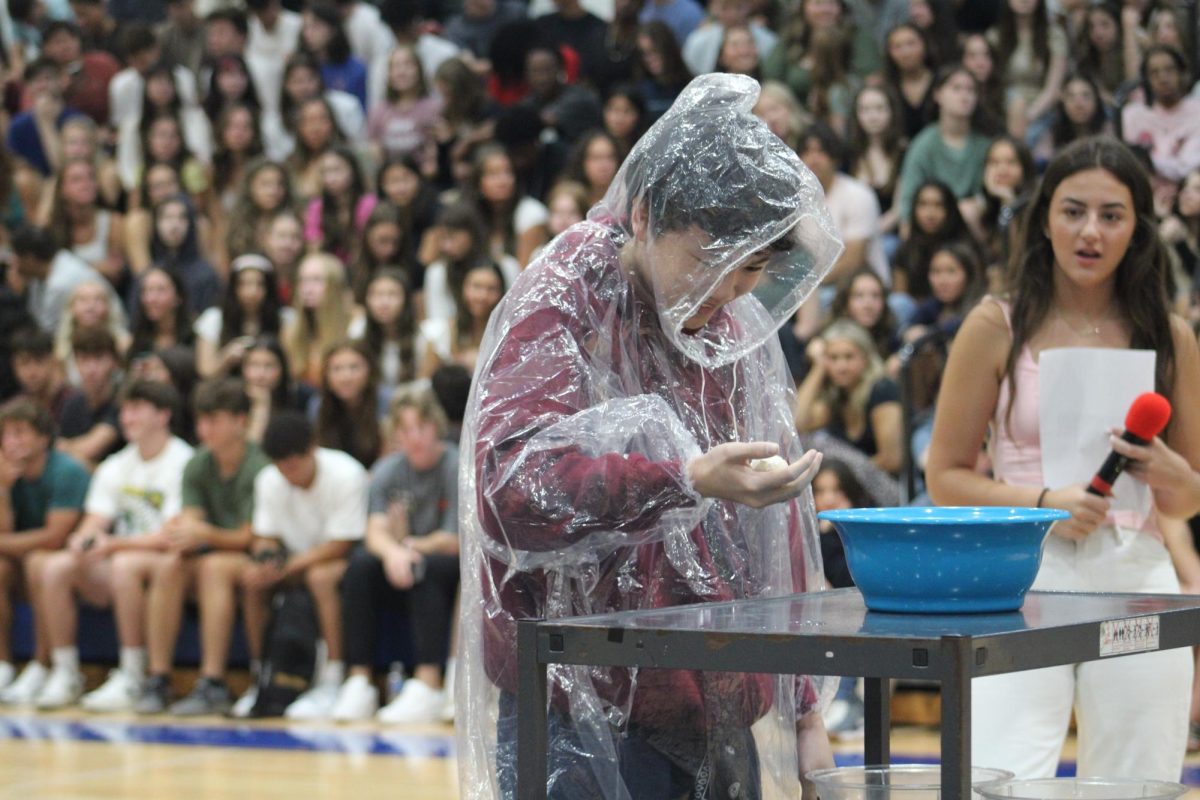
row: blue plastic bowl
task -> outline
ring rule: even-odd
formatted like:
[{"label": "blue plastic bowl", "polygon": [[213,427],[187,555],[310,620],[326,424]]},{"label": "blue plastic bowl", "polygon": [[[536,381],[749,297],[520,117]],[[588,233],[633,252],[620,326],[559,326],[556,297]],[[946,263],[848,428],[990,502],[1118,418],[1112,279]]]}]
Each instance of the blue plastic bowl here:
[{"label": "blue plastic bowl", "polygon": [[834,524],[844,545],[848,566],[869,610],[905,613],[992,613],[1018,610],[1040,566],[1043,543],[1053,521],[1068,518],[1068,512],[1056,509],[997,507],[896,507],[824,511],[817,516]]}]

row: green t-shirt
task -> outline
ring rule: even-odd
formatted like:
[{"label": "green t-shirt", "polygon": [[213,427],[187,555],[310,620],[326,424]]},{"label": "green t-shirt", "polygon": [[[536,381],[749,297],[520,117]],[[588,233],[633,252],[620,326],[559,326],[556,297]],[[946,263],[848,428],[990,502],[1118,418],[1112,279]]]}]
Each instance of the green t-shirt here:
[{"label": "green t-shirt", "polygon": [[19,478],[10,490],[10,499],[16,532],[41,528],[45,525],[47,512],[54,510],[82,510],[90,481],[90,475],[82,465],[70,456],[51,448],[41,476],[35,480]]},{"label": "green t-shirt", "polygon": [[252,520],[255,476],[271,462],[256,444],[248,443],[244,457],[236,472],[226,480],[221,477],[216,460],[208,448],[200,448],[185,467],[182,479],[182,507],[187,508],[198,508],[202,510],[207,522],[219,528],[233,530]]},{"label": "green t-shirt", "polygon": [[991,139],[975,131],[969,133],[962,149],[948,146],[941,137],[937,121],[927,126],[914,138],[905,155],[900,176],[900,185],[903,193],[899,200],[901,220],[910,220],[915,196],[921,184],[930,179],[940,180],[948,186],[959,200],[978,194],[981,190],[984,165]]}]

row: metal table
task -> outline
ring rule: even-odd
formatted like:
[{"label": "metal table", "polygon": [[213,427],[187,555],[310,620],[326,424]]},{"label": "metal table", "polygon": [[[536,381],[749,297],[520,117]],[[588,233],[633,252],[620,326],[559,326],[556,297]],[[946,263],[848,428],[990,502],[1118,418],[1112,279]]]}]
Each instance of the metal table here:
[{"label": "metal table", "polygon": [[942,797],[948,800],[969,798],[971,678],[1200,644],[1200,596],[1030,592],[1019,612],[977,615],[909,615],[868,612],[856,588],[821,593],[519,623],[518,796],[524,800],[546,798],[547,760],[547,664],[568,664],[865,677],[866,721],[865,757],[868,764],[890,763],[888,678],[917,678],[941,683],[941,735]]}]

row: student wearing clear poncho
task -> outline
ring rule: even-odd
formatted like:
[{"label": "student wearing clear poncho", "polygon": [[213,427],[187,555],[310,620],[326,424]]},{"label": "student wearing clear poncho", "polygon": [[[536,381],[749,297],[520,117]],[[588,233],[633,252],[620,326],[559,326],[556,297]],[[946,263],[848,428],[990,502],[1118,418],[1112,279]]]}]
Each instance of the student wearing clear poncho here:
[{"label": "student wearing clear poncho", "polygon": [[[817,182],[790,149],[751,114],[759,85],[744,76],[710,75],[696,79],[634,148],[601,204],[552,242],[516,282],[493,316],[484,339],[464,426],[460,480],[463,580],[458,687],[460,790],[467,799],[516,796],[516,621],[782,595],[824,588],[810,484],[820,456],[804,451],[791,421],[792,384],[775,334],[831,268],[841,249]],[[833,765],[817,706],[823,692],[822,678],[674,670],[557,666],[550,668],[550,798],[759,798],[768,784],[799,797],[801,771]],[[760,472],[751,461],[776,455],[788,464]]]}]

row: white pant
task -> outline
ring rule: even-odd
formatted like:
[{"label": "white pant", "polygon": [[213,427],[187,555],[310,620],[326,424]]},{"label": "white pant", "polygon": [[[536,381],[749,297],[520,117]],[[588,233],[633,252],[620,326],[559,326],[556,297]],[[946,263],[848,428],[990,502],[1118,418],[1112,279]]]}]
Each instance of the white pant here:
[{"label": "white pant", "polygon": [[[1185,648],[974,679],[972,683],[972,760],[975,765],[1012,770],[1018,779],[1054,777],[1073,706],[1078,728],[1078,775],[1082,777],[1137,778],[1179,781],[1185,756],[1193,663],[1190,649]],[[1035,590],[1178,593],[1179,585],[1166,547],[1149,535],[1133,535],[1104,526],[1078,544],[1054,535],[1048,536]]]}]

